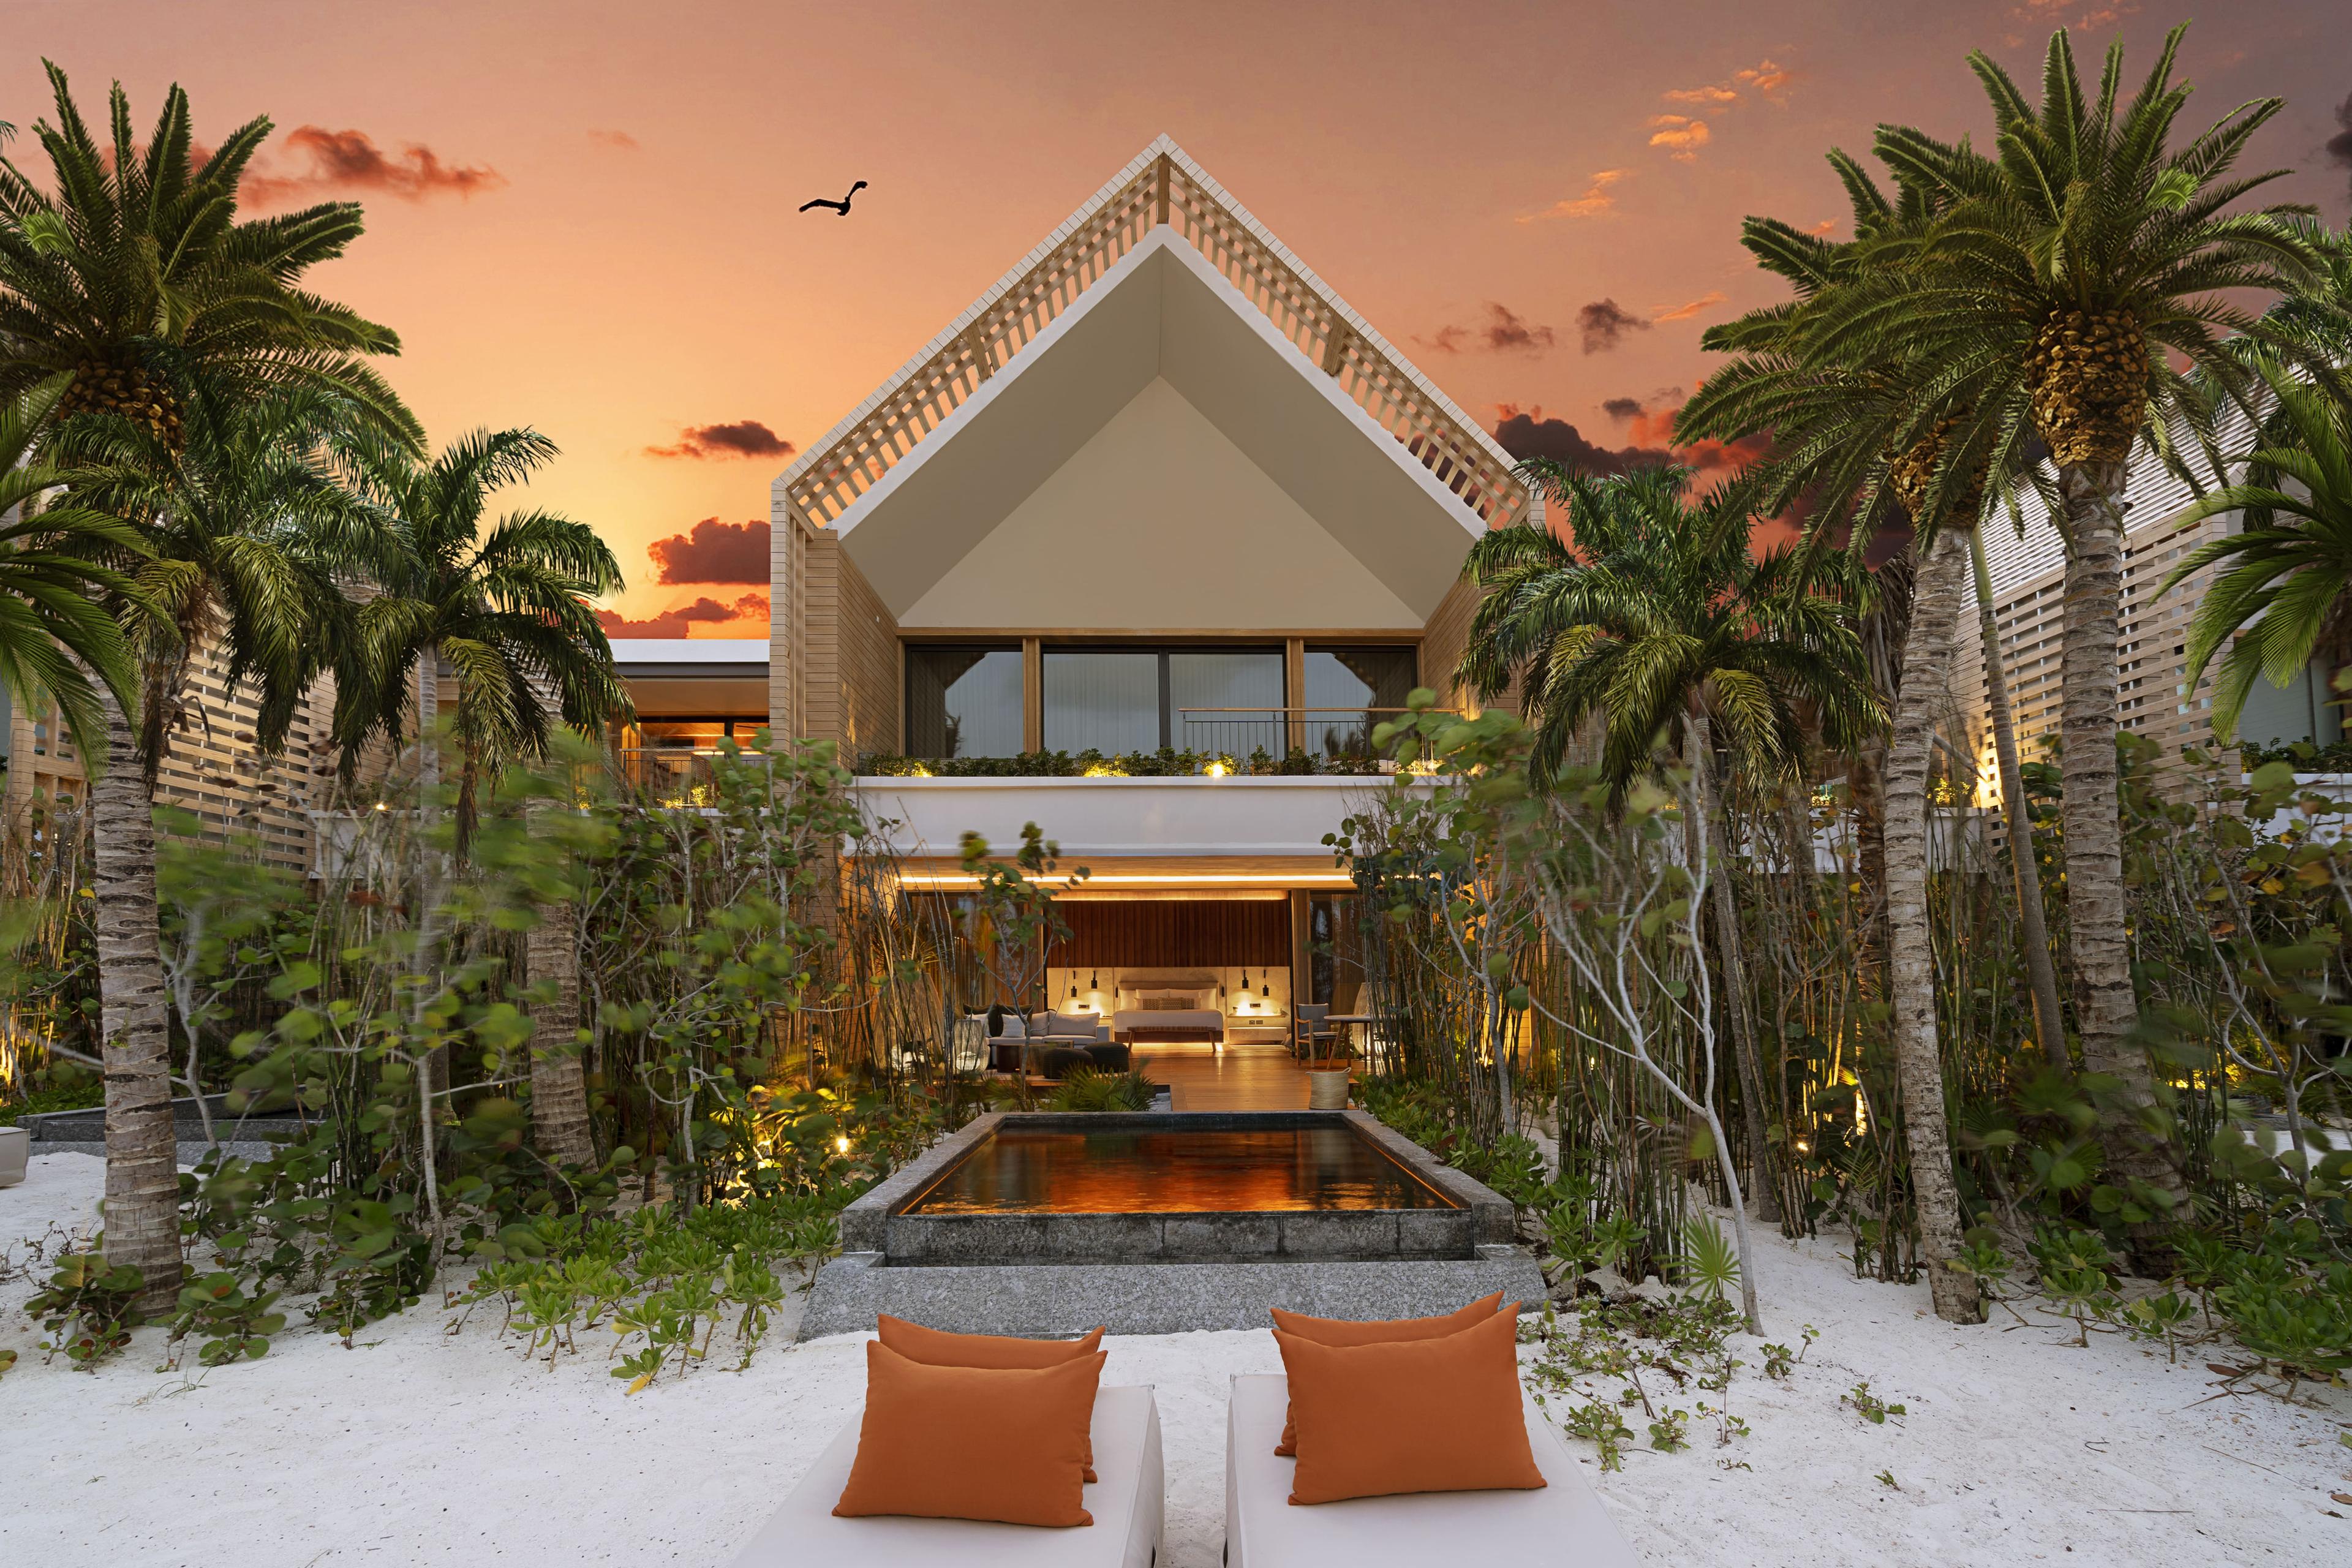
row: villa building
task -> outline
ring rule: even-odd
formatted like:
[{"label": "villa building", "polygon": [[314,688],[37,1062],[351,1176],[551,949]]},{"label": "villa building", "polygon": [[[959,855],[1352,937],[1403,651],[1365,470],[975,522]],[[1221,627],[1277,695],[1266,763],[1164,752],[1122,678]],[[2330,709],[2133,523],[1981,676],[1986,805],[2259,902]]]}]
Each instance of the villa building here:
[{"label": "villa building", "polygon": [[[1460,568],[1484,531],[1542,514],[1507,452],[1171,141],[1146,148],[773,481],[769,640],[615,640],[613,649],[639,717],[617,740],[625,768],[691,775],[697,752],[759,731],[838,743],[911,893],[950,898],[969,886],[956,852],[967,829],[1008,853],[1032,821],[1090,877],[1065,906],[1074,931],[1048,982],[1058,1003],[1099,1014],[1184,998],[1224,1037],[1282,1037],[1294,1003],[1351,1004],[1354,982],[1331,952],[1349,926],[1352,889],[1323,840],[1381,782],[1368,733],[1417,686],[1466,709],[1452,681],[1475,604]],[[163,769],[161,795],[228,831],[255,831],[281,864],[307,865],[329,759],[324,691],[312,695],[282,756],[257,753],[251,693],[228,694],[209,655],[194,676],[195,717]],[[2178,753],[2210,741],[2210,684],[2185,689],[2186,626],[2202,580],[2157,599],[2154,589],[2186,551],[2234,521],[2180,525],[2189,489],[2147,458],[2134,462],[2119,723]],[[1998,620],[2024,754],[2057,728],[2063,555],[2056,531],[2029,496],[2023,532],[1995,522],[1986,533]],[[48,713],[0,711],[5,821],[81,791],[81,769]],[[2342,735],[2323,667],[2288,689],[2258,688],[2243,732],[2261,742]],[[1979,805],[1997,800],[1982,656],[1974,616],[1964,616],[1952,689],[1980,779]]]},{"label": "villa building", "polygon": [[[2189,622],[2216,574],[2208,566],[2164,595],[2158,592],[2181,559],[2198,545],[2239,530],[2234,512],[2193,522],[2183,518],[2195,498],[2190,487],[2143,452],[2135,455],[2126,495],[2126,567],[2120,625],[2117,726],[2157,742],[2164,758],[2176,763],[2190,748],[2212,748],[2212,667],[2190,691],[2186,659]],[[2022,530],[2001,519],[1987,523],[1983,542],[2021,758],[2040,759],[2060,725],[2064,554],[2063,541],[2037,495],[2021,497]],[[2306,741],[2334,744],[2345,732],[2327,660],[2317,658],[2284,688],[2256,680],[2240,720],[2239,740],[2267,746]],[[1996,805],[2000,793],[1990,710],[1990,696],[1977,616],[1963,615],[1951,684],[1978,766],[1979,805]],[[2244,450],[2252,434],[2241,420],[2223,437],[2223,450]]]},{"label": "villa building", "polygon": [[835,740],[847,756],[893,761],[862,784],[913,889],[948,895],[968,884],[955,856],[968,828],[1008,851],[1033,820],[1091,878],[1066,906],[1074,934],[1050,981],[1064,1005],[1102,1013],[1182,995],[1234,1029],[1283,1029],[1291,1000],[1347,1003],[1347,979],[1309,956],[1344,921],[1349,882],[1322,840],[1379,779],[1347,773],[1259,777],[1211,765],[1187,776],[1033,776],[1037,753],[1192,752],[1213,758],[1367,755],[1367,731],[1418,686],[1448,688],[1474,605],[1459,572],[1474,539],[1538,507],[1496,442],[1171,141],[1142,153],[781,475],[772,488],[769,719],[777,734]]}]

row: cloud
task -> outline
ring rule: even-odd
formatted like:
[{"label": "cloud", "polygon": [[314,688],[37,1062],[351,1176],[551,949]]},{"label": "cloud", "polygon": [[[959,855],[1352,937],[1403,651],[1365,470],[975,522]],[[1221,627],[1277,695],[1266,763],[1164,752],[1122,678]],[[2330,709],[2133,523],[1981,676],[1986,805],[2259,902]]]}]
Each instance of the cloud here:
[{"label": "cloud", "polygon": [[1587,218],[1609,215],[1615,207],[1615,198],[1609,188],[1627,177],[1628,172],[1620,168],[1595,172],[1587,189],[1580,196],[1562,199],[1544,211],[1520,216],[1517,221],[1524,225],[1546,218]]},{"label": "cloud", "polygon": [[[2046,26],[2053,23],[2071,31],[2106,27],[2140,11],[2137,0],[2110,0],[2105,4],[2085,4],[2084,0],[2024,0],[2022,5],[2011,10],[2011,17]],[[2071,22],[2063,13],[2079,11]]]},{"label": "cloud", "polygon": [[1662,309],[1654,315],[1652,321],[1661,322],[1685,320],[1693,317],[1712,306],[1725,302],[1727,295],[1719,290],[1712,290],[1699,298],[1669,309]]},{"label": "cloud", "polygon": [[712,584],[767,584],[770,580],[770,525],[765,520],[727,524],[711,516],[699,521],[688,532],[654,541],[647,552],[657,571],[656,583],[666,585]]},{"label": "cloud", "polygon": [[695,624],[722,624],[751,617],[765,617],[769,612],[770,600],[765,593],[750,593],[727,605],[707,596],[667,609],[647,619],[633,620],[617,612],[597,609],[596,616],[608,637],[655,638],[682,638],[690,636],[688,628]]},{"label": "cloud", "polygon": [[614,129],[590,129],[587,132],[588,139],[595,145],[608,150],[631,152],[639,150],[640,144],[634,136],[624,131]]},{"label": "cloud", "polygon": [[1732,79],[1752,88],[1770,100],[1778,101],[1795,73],[1766,58],[1757,67],[1736,72]]},{"label": "cloud", "polygon": [[2325,153],[2329,161],[2347,170],[2352,170],[2352,95],[2347,95],[2344,101],[2336,106],[2334,112],[2341,132],[2325,142]]},{"label": "cloud", "polygon": [[1633,446],[1612,450],[1585,437],[1572,423],[1545,416],[1540,406],[1524,410],[1509,404],[1498,406],[1498,422],[1493,433],[1497,442],[1515,460],[1549,458],[1574,471],[1598,475],[1612,475],[1660,467],[1673,459],[1670,450]]},{"label": "cloud", "polygon": [[[1728,445],[1712,441],[1677,447],[1671,439],[1673,419],[1679,406],[1633,410],[1626,447],[1612,448],[1587,438],[1572,423],[1545,416],[1540,405],[1527,410],[1508,404],[1497,407],[1498,422],[1494,432],[1497,443],[1515,458],[1550,458],[1575,471],[1594,475],[1616,475],[1679,462],[1703,475],[1735,472],[1764,454],[1769,437],[1759,436]],[[1631,399],[1613,399],[1604,406],[1615,416],[1618,405],[1634,402]]]},{"label": "cloud", "polygon": [[1488,320],[1482,325],[1474,327],[1449,324],[1440,328],[1432,337],[1415,339],[1434,351],[1457,354],[1468,343],[1494,353],[1521,353],[1537,356],[1552,349],[1557,342],[1554,328],[1528,322],[1500,302],[1487,302]]},{"label": "cloud", "polygon": [[[1662,101],[1698,110],[1723,110],[1738,104],[1748,90],[1777,105],[1786,103],[1785,92],[1795,73],[1767,58],[1757,66],[1735,71],[1727,80],[1664,91]],[[1711,123],[1694,115],[1671,113],[1655,115],[1649,121],[1650,146],[1665,147],[1677,161],[1694,162],[1700,149],[1712,141]]]},{"label": "cloud", "polygon": [[1712,136],[1706,121],[1680,115],[1667,114],[1654,117],[1649,123],[1654,132],[1649,140],[1649,145],[1667,147],[1677,161],[1691,162],[1696,160],[1698,149],[1707,144]]},{"label": "cloud", "polygon": [[1580,336],[1582,352],[1587,355],[1616,348],[1629,331],[1649,330],[1650,322],[1622,308],[1611,298],[1581,305],[1577,313],[1577,324]]},{"label": "cloud", "polygon": [[279,174],[274,165],[250,171],[240,184],[240,194],[259,205],[329,193],[378,193],[412,203],[447,194],[468,200],[475,195],[504,188],[509,182],[493,167],[446,163],[431,148],[414,142],[404,143],[396,157],[377,147],[368,133],[356,130],[331,131],[307,123],[289,132],[281,151],[285,157],[308,164],[296,172]]},{"label": "cloud", "polygon": [[781,437],[762,423],[748,419],[730,423],[683,427],[678,443],[670,447],[649,446],[643,449],[646,455],[659,458],[697,459],[775,458],[789,457],[797,450],[793,444]]},{"label": "cloud", "polygon": [[1809,231],[1812,235],[1823,237],[1831,235],[1835,229],[1840,220],[1835,217],[1830,217],[1820,221],[1811,227]]},{"label": "cloud", "polygon": [[1662,94],[1663,101],[1705,108],[1726,108],[1741,100],[1743,88],[1755,91],[1774,103],[1783,102],[1783,94],[1796,73],[1767,58],[1755,67],[1736,71],[1727,80],[1687,89],[1670,89]]},{"label": "cloud", "polygon": [[1704,474],[1737,471],[1767,454],[1770,444],[1769,434],[1754,435],[1727,444],[1707,439],[1687,444],[1674,441],[1674,426],[1681,405],[1678,402],[1670,406],[1652,406],[1631,420],[1627,437],[1637,446],[1647,444],[1670,447],[1674,460]]},{"label": "cloud", "polygon": [[1600,405],[1601,412],[1612,420],[1622,422],[1650,416],[1656,410],[1664,409],[1671,412],[1684,402],[1687,395],[1683,385],[1661,386],[1642,396],[1627,395],[1608,398]]}]

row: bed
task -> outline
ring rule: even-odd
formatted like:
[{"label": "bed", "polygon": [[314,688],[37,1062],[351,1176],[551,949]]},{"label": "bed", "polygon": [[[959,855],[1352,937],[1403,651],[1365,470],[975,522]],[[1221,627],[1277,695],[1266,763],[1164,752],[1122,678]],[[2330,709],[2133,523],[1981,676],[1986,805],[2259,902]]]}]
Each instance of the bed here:
[{"label": "bed", "polygon": [[1129,1044],[1197,1042],[1223,1044],[1225,1018],[1214,1002],[1213,987],[1128,983],[1122,989],[1135,993],[1136,1006],[1121,1008],[1115,1016],[1114,1030],[1117,1040]]}]

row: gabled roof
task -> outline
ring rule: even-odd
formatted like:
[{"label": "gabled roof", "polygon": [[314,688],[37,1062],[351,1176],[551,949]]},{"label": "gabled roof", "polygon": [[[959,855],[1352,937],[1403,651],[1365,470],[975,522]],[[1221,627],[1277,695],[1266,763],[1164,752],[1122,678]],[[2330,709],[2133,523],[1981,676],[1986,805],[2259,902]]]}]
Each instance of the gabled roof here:
[{"label": "gabled roof", "polygon": [[1073,629],[1236,629],[1301,625],[1397,630],[1422,627],[1453,584],[1484,521],[1287,340],[1170,226],[1157,226],[832,522],[844,550],[904,626],[969,626],[976,605],[1051,604],[1056,624]]},{"label": "gabled roof", "polygon": [[1024,351],[1162,226],[1263,319],[1360,411],[1371,428],[1385,432],[1479,523],[1499,526],[1540,505],[1513,476],[1510,456],[1166,136],[1147,148],[847,416],[786,468],[774,486],[780,498],[814,524],[834,525],[993,378],[1022,365]]}]

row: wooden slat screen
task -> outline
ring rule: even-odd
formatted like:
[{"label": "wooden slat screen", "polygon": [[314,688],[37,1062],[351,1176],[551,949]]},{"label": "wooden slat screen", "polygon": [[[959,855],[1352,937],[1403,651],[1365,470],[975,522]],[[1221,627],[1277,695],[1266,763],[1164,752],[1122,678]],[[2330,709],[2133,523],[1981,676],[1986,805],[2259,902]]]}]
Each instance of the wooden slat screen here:
[{"label": "wooden slat screen", "polygon": [[1069,942],[1056,946],[1048,962],[1055,967],[1199,968],[1286,966],[1290,962],[1291,935],[1287,903],[1276,900],[1064,900],[1058,910],[1072,930]]}]

